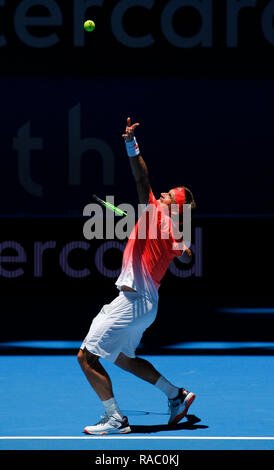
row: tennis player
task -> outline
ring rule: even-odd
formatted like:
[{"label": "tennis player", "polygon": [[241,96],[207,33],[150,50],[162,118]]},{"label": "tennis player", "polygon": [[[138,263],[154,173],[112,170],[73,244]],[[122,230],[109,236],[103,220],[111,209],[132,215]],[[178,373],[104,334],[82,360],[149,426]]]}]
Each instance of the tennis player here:
[{"label": "tennis player", "polygon": [[[177,424],[186,414],[196,395],[177,385],[173,384],[159,373],[150,362],[135,355],[135,351],[145,330],[155,321],[158,307],[158,291],[161,280],[166,272],[171,261],[177,256],[184,263],[191,263],[192,253],[174,233],[180,229],[172,220],[171,207],[178,207],[181,215],[184,204],[190,204],[193,209],[195,205],[192,193],[185,187],[174,188],[166,193],[162,193],[158,201],[154,196],[150,185],[147,167],[141,155],[134,131],[140,123],[130,124],[132,119],[128,118],[125,132],[123,136],[131,167],[136,183],[140,203],[147,205],[130,236],[124,252],[121,273],[116,282],[120,294],[109,304],[105,305],[93,320],[89,331],[80,348],[78,355],[79,363],[89,382],[102,402],[106,414],[97,424],[85,427],[84,431],[89,434],[130,433],[131,429],[127,418],[120,409],[114,396],[110,377],[100,362],[100,358],[107,359],[121,368],[152,384],[159,389],[167,396],[170,412],[168,425]],[[139,236],[145,232],[145,236]]]}]

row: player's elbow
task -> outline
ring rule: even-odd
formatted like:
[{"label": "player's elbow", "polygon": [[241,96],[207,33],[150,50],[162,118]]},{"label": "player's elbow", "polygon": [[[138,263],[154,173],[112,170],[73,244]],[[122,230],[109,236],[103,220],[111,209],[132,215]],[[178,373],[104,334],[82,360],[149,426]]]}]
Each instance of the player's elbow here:
[{"label": "player's elbow", "polygon": [[191,263],[193,258],[193,254],[191,250],[192,249],[187,248],[186,249],[183,253],[178,259],[183,263],[185,264],[189,264]]}]

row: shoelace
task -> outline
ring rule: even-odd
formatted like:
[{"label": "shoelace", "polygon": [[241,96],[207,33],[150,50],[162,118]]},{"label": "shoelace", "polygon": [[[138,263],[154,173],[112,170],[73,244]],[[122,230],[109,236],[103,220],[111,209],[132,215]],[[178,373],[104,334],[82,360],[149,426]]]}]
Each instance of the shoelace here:
[{"label": "shoelace", "polygon": [[112,418],[116,421],[119,422],[119,420],[117,420],[114,416],[110,415],[112,416],[106,415],[102,415],[99,417],[103,418],[97,423],[96,424],[96,425],[103,424],[104,424],[110,420],[110,418]]},{"label": "shoelace", "polygon": [[173,399],[169,399],[168,402],[168,412],[171,413],[172,409],[173,409],[179,405],[180,403],[179,399],[177,398]]},{"label": "shoelace", "polygon": [[96,425],[103,424],[104,424],[109,420],[109,416],[107,415],[102,415],[99,417],[103,418],[97,423],[96,424]]},{"label": "shoelace", "polygon": [[174,400],[168,400],[168,413],[172,413],[171,412],[174,407],[172,405],[172,401]]}]

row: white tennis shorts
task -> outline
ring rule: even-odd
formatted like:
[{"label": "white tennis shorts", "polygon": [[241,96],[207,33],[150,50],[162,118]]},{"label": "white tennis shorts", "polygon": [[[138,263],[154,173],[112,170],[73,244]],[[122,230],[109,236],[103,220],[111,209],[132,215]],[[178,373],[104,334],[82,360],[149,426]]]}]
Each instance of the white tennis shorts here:
[{"label": "white tennis shorts", "polygon": [[131,358],[135,358],[135,351],[139,344],[144,332],[154,321],[156,317],[158,308],[158,302],[154,302],[143,295],[136,292],[121,291],[117,297],[109,304],[104,305],[100,312],[92,321],[89,331],[80,348],[82,349],[86,348],[90,352],[114,363],[121,352]]}]

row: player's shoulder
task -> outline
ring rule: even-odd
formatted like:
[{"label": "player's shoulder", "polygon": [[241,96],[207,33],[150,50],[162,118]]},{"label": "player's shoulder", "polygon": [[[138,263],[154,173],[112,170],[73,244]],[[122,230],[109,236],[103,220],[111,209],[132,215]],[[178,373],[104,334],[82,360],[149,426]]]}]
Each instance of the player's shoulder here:
[{"label": "player's shoulder", "polygon": [[155,198],[154,194],[151,188],[150,189],[146,203],[146,207],[153,206],[157,206],[159,205],[159,201]]}]

